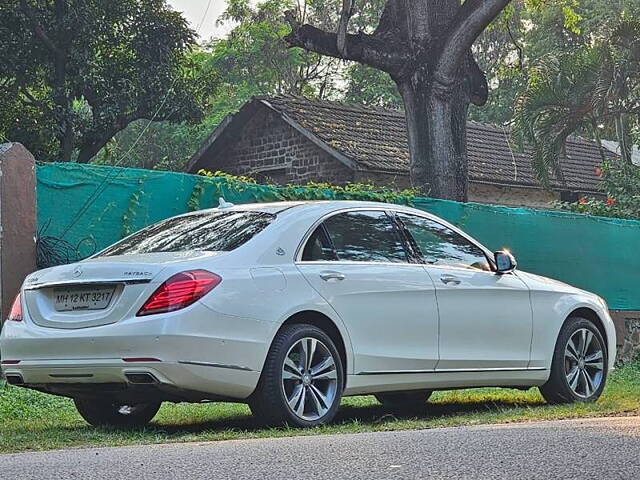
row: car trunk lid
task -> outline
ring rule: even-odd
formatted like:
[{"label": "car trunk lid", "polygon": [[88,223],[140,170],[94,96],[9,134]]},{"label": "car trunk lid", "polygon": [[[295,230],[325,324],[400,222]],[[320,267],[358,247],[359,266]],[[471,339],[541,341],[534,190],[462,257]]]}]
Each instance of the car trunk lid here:
[{"label": "car trunk lid", "polygon": [[99,257],[74,264],[56,267],[39,272],[29,277],[25,283],[24,296],[28,314],[35,324],[45,327],[69,329],[93,327],[115,323],[127,317],[135,315],[134,309],[138,308],[160,281],[153,281],[166,266],[181,262],[219,255],[219,252],[177,252]]}]

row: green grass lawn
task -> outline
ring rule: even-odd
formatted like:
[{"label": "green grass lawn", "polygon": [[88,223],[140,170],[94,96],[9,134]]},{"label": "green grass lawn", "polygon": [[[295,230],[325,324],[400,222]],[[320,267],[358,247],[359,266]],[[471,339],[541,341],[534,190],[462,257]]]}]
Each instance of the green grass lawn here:
[{"label": "green grass lawn", "polygon": [[0,384],[0,453],[50,449],[78,446],[107,446],[172,442],[186,442],[335,433],[347,433],[431,428],[437,427],[613,415],[640,413],[640,362],[617,369],[612,375],[601,399],[596,404],[577,404],[565,406],[546,406],[537,389],[522,391],[507,389],[484,389],[437,392],[421,411],[403,414],[383,409],[372,397],[353,397],[344,399],[339,414],[332,425],[311,430],[281,429],[263,429],[256,426],[246,406],[235,404],[165,404],[152,424],[144,429],[126,431],[88,426],[77,414],[70,400]]}]

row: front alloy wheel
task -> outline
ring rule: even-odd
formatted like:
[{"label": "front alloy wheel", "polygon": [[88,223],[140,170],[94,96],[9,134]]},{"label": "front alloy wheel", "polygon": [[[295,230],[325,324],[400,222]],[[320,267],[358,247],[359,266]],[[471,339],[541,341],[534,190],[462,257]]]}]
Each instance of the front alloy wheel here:
[{"label": "front alloy wheel", "polygon": [[604,348],[598,339],[591,331],[586,328],[579,328],[569,339],[565,348],[565,373],[569,386],[576,396],[586,399],[590,398],[599,388],[603,380],[604,364]]},{"label": "front alloy wheel", "polygon": [[569,403],[577,401],[594,401],[598,399],[604,389],[606,383],[608,362],[606,345],[601,333],[591,320],[579,317],[571,317],[566,321],[559,334],[553,356],[550,376],[547,382],[540,387],[541,394],[550,403]]},{"label": "front alloy wheel", "polygon": [[258,386],[249,400],[249,405],[256,419],[263,423],[276,426],[287,425],[299,427],[311,427],[330,422],[335,415],[340,403],[344,381],[342,362],[334,342],[325,332],[314,326],[306,324],[295,324],[283,327],[276,336],[267,357]]}]

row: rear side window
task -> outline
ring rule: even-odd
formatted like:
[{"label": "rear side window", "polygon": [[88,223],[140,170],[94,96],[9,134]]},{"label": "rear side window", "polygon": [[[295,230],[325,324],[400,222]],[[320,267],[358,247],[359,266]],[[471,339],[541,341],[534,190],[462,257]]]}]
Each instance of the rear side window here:
[{"label": "rear side window", "polygon": [[309,238],[303,252],[302,259],[304,261],[334,261],[338,260],[337,256],[325,229],[324,225],[320,225]]},{"label": "rear side window", "polygon": [[275,219],[276,215],[264,212],[238,211],[217,212],[202,212],[186,216],[171,218],[148,227],[106,249],[100,256],[107,256],[164,252],[201,251],[230,251],[241,246],[263,230]]},{"label": "rear side window", "polygon": [[393,221],[384,211],[357,211],[334,215],[325,221],[321,227],[312,235],[303,254],[303,258],[310,261],[327,260],[335,260],[369,262],[382,262],[403,263],[407,262],[407,256],[398,231]]}]

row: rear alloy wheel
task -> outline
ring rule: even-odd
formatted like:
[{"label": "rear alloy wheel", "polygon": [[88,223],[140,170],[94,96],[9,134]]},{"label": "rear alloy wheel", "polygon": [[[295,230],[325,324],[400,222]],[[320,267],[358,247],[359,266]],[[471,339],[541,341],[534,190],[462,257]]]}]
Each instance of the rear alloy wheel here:
[{"label": "rear alloy wheel", "polygon": [[543,396],[549,403],[569,403],[577,401],[594,401],[598,399],[604,388],[607,375],[607,354],[604,341],[600,332],[590,320],[576,317],[569,319],[561,331],[554,354],[550,378],[540,389]]},{"label": "rear alloy wheel", "polygon": [[384,407],[396,410],[405,409],[414,409],[423,407],[432,394],[432,391],[427,390],[425,391],[414,391],[376,394],[375,397]]},{"label": "rear alloy wheel", "polygon": [[154,417],[157,413],[161,405],[161,402],[156,402],[132,404],[124,404],[120,402],[108,401],[85,398],[77,398],[73,400],[79,413],[89,424],[96,426],[139,427],[147,425]]},{"label": "rear alloy wheel", "polygon": [[322,330],[310,325],[292,325],[284,328],[278,333],[269,353],[258,388],[249,401],[250,407],[256,418],[262,422],[271,425],[288,425],[300,427],[311,427],[329,422],[335,415],[340,403],[343,383],[343,372],[341,359],[333,342]]}]

